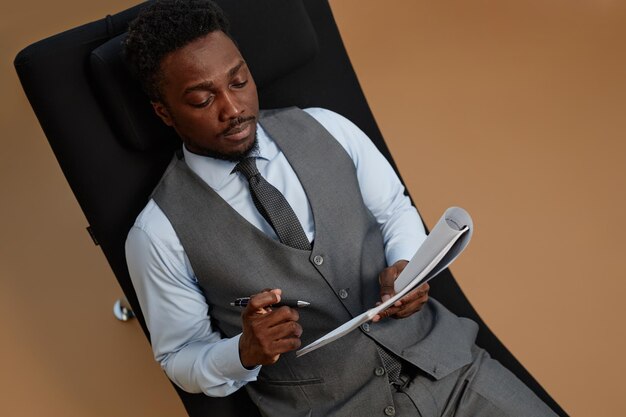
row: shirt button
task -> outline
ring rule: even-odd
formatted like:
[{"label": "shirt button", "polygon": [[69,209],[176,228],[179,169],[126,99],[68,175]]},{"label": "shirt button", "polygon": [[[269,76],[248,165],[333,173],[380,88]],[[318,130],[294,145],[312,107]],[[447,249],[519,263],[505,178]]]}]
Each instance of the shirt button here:
[{"label": "shirt button", "polygon": [[346,299],[348,296],[348,291],[346,289],[343,289],[339,290],[339,297],[342,299]]},{"label": "shirt button", "polygon": [[385,373],[385,371],[383,367],[378,367],[374,370],[374,374],[377,376],[383,376]]},{"label": "shirt button", "polygon": [[324,258],[320,255],[316,255],[313,260],[315,264],[319,266],[323,264],[324,260]]},{"label": "shirt button", "polygon": [[367,323],[365,323],[361,325],[362,330],[366,332],[369,332],[370,330],[370,325]]},{"label": "shirt button", "polygon": [[385,415],[390,416],[394,416],[395,414],[395,408],[392,406],[387,406],[384,410]]}]

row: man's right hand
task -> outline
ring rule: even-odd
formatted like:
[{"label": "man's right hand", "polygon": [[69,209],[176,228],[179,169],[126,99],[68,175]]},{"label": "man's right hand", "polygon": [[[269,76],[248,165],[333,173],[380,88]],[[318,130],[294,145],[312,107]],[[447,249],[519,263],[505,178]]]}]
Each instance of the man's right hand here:
[{"label": "man's right hand", "polygon": [[297,349],[301,346],[300,336],[302,332],[302,328],[298,322],[299,314],[297,310],[286,306],[274,309],[269,307],[281,301],[281,289],[271,289],[252,296],[248,304],[242,313],[242,320],[243,332],[239,342],[239,353],[241,362],[243,366],[250,369],[258,365],[274,364],[279,358],[280,354]]}]

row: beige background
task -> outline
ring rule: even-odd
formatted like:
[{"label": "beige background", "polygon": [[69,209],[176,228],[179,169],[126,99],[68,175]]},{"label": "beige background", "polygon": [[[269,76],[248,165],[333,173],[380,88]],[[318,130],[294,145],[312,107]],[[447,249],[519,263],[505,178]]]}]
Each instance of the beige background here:
[{"label": "beige background", "polygon": [[[428,225],[432,226],[442,211],[452,204],[467,208],[475,219],[476,233],[471,246],[452,268],[458,280],[488,324],[572,416],[626,416],[623,376],[626,372],[626,349],[623,257],[626,252],[624,229],[626,170],[626,53],[626,3],[610,0],[390,1],[332,0],[333,9],[364,90],[407,184]],[[134,1],[39,0],[4,3],[0,16],[1,92],[0,126],[3,137],[0,159],[0,296],[1,338],[0,416],[184,416],[183,408],[153,359],[137,323],[122,324],[111,316],[112,303],[122,294],[99,249],[93,245],[84,229],[87,224],[62,175],[13,72],[12,61],[17,51],[36,40],[130,6]]]}]

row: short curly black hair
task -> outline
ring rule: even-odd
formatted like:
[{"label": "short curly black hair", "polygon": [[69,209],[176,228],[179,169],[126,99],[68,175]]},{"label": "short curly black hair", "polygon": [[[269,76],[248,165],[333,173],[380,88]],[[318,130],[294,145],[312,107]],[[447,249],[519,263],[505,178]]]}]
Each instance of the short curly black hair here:
[{"label": "short curly black hair", "polygon": [[216,31],[222,31],[230,37],[229,30],[229,23],[222,10],[213,2],[209,0],[156,0],[144,8],[129,26],[128,35],[123,44],[124,56],[132,73],[139,81],[143,89],[152,101],[162,101],[160,90],[161,75],[160,66],[162,59],[170,53],[209,33]]}]

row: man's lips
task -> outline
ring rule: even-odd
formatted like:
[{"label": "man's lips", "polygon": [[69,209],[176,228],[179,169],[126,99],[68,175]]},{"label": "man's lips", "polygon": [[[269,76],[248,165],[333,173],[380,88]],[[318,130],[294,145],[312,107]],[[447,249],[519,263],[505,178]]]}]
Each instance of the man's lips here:
[{"label": "man's lips", "polygon": [[250,133],[250,131],[254,121],[254,117],[249,119],[241,122],[241,123],[227,129],[223,134],[224,138],[233,141],[238,141],[243,139],[247,137]]}]

